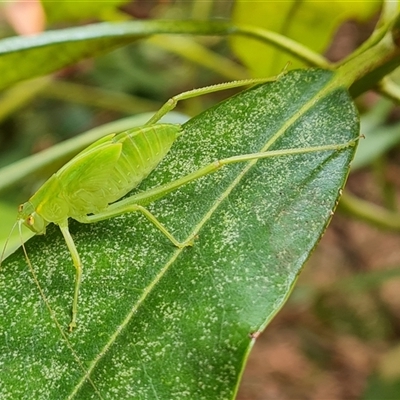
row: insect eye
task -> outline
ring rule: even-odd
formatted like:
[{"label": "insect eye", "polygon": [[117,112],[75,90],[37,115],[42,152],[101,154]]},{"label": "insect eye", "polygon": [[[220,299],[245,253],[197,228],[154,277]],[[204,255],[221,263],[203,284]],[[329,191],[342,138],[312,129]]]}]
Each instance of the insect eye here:
[{"label": "insect eye", "polygon": [[33,216],[29,216],[26,220],[27,224],[31,226],[35,225],[34,224],[34,220]]},{"label": "insect eye", "polygon": [[18,212],[19,210],[20,214],[23,210],[23,204],[20,204],[18,208]]}]

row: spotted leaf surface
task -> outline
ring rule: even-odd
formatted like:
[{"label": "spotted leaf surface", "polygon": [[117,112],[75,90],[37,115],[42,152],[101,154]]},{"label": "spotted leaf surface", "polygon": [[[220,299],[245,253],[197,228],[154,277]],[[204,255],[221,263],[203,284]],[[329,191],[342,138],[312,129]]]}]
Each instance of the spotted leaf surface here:
[{"label": "spotted leaf surface", "polygon": [[[355,146],[334,150],[282,155],[261,160],[230,165],[181,188],[149,205],[150,210],[181,240],[193,234],[196,242],[192,248],[177,249],[141,215],[131,213],[90,226],[71,221],[71,231],[84,265],[77,329],[64,337],[54,322],[55,317],[63,330],[68,327],[73,289],[74,269],[58,226],[51,226],[45,236],[31,238],[26,247],[53,316],[40,296],[21,250],[7,259],[0,274],[0,398],[5,399],[51,399],[56,398],[99,399],[234,399],[242,370],[255,337],[269,322],[287,299],[305,262],[326,228],[346,179]],[[138,189],[142,191],[178,178],[218,159],[254,152],[306,148],[345,143],[358,136],[358,115],[347,91],[335,84],[335,74],[320,70],[300,70],[288,73],[272,83],[263,84],[241,93],[208,110],[184,124],[184,135],[179,138],[168,155]]]}]

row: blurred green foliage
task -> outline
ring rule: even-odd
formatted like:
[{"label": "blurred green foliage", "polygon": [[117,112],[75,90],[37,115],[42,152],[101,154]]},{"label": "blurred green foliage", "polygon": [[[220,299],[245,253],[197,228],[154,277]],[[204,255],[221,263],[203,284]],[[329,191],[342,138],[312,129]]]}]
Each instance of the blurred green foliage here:
[{"label": "blurred green foliage", "polygon": [[[336,31],[341,24],[349,19],[366,20],[372,17],[379,10],[380,2],[345,2],[337,0],[326,2],[310,1],[306,0],[301,2],[294,0],[282,2],[270,1],[257,1],[237,0],[235,4],[232,18],[235,23],[240,24],[256,26],[282,34],[301,43],[311,49],[319,53],[326,51]],[[266,48],[256,40],[248,38],[236,37],[232,41],[233,49],[242,62],[249,68],[253,76],[258,77],[273,75],[278,73],[290,62],[289,68],[298,68],[304,65],[293,58],[273,47]]]}]

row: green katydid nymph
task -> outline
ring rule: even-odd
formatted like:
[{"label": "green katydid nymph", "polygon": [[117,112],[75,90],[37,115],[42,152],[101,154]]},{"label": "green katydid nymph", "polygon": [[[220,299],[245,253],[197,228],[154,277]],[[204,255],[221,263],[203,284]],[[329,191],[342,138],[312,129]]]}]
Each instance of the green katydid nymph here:
[{"label": "green katydid nymph", "polygon": [[74,292],[72,306],[72,317],[69,327],[70,332],[77,326],[78,306],[78,298],[82,273],[82,262],[68,228],[68,219],[72,218],[82,223],[92,223],[104,220],[129,212],[137,211],[143,214],[176,246],[181,248],[194,245],[192,237],[180,243],[144,206],[158,199],[186,184],[216,171],[225,165],[272,157],[342,149],[354,145],[356,139],[340,145],[335,144],[311,147],[268,151],[234,156],[216,161],[176,180],[120,200],[152,172],[166,155],[174,143],[183,132],[180,125],[157,123],[166,113],[173,109],[178,101],[200,95],[226,89],[277,80],[271,79],[236,81],[189,91],[173,97],[143,126],[101,138],[82,151],[46,181],[40,189],[25,203],[19,207],[18,218],[19,225],[24,224],[36,234],[45,234],[47,224],[53,223],[59,226],[69,250],[76,270]]}]

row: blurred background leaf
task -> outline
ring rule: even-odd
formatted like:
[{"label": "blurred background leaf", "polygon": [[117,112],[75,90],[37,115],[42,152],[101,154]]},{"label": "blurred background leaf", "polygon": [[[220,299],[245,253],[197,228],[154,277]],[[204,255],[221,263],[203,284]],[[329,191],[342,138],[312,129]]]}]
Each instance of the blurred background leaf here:
[{"label": "blurred background leaf", "polygon": [[121,11],[118,7],[132,2],[129,0],[103,0],[99,2],[93,1],[80,1],[78,7],[76,1],[66,0],[49,1],[45,0],[41,0],[46,16],[48,24],[61,23],[67,23],[99,20],[108,21],[118,19],[124,19],[129,17]]},{"label": "blurred background leaf", "polygon": [[[306,0],[299,2],[295,0],[281,2],[271,1],[257,1],[237,0],[234,5],[232,19],[236,24],[256,26],[282,34],[299,42],[318,53],[326,51],[339,25],[350,18],[362,21],[368,19],[378,11],[380,2],[345,2],[338,0],[326,2],[310,1]],[[290,62],[289,68],[297,68],[305,66],[294,59],[271,46],[269,48],[253,39],[238,37],[234,37],[231,41],[234,52],[249,69],[253,77],[271,76],[280,72]]]}]

